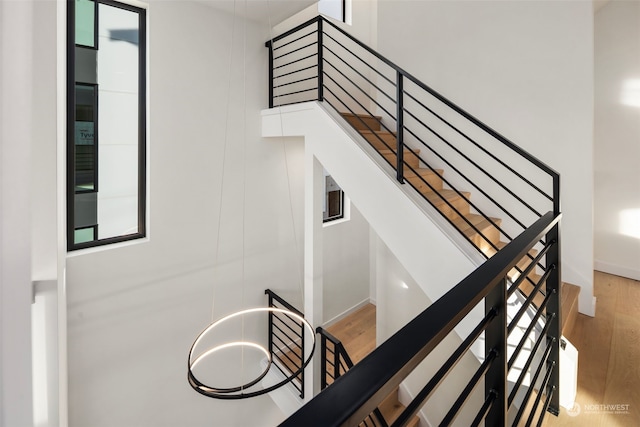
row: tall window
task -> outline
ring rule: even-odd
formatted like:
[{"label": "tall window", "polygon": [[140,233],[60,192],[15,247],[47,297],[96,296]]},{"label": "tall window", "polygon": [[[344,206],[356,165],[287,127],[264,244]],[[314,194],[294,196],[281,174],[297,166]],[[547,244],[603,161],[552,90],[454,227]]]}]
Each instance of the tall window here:
[{"label": "tall window", "polygon": [[68,130],[67,157],[67,181],[68,249],[72,250],[145,237],[146,114],[145,107],[146,89],[146,15],[144,9],[109,0],[68,0],[68,64],[67,122]]}]

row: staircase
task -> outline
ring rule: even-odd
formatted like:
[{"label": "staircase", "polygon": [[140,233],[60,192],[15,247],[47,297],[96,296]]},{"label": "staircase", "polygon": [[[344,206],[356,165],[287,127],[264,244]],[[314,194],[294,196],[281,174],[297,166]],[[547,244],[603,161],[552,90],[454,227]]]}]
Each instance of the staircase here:
[{"label": "staircase", "polygon": [[[357,310],[330,326],[326,330],[341,342],[350,358],[354,364],[358,363],[375,349],[376,345],[376,308],[373,304],[368,304]],[[386,397],[378,408],[384,419],[387,425],[391,425],[403,411],[405,407],[399,400],[398,394],[399,390],[397,387],[393,392]],[[409,427],[415,427],[419,426],[420,420],[418,416],[414,416],[407,425]],[[364,422],[359,426],[363,427],[376,423],[375,419],[368,423]],[[333,370],[332,365],[327,368]]]},{"label": "staircase", "polygon": [[[319,16],[268,42],[270,63],[269,107],[288,105],[270,127],[263,111],[263,136],[305,136],[306,149],[333,174],[358,206],[374,229],[434,304],[386,341],[359,365],[287,420],[292,427],[315,418],[316,426],[331,419],[359,421],[376,408],[397,405],[397,389],[393,390],[442,337],[454,328],[463,342],[400,417],[405,426],[450,369],[486,330],[482,344],[486,357],[469,385],[485,378],[484,401],[474,418],[468,418],[469,425],[506,425],[506,411],[517,412],[517,421],[527,406],[513,401],[515,391],[522,386],[546,396],[541,407],[536,400],[532,412],[559,411],[557,390],[560,320],[569,327],[571,310],[558,317],[560,301],[574,308],[573,286],[560,284],[559,227],[560,213],[560,176],[549,167],[329,21]],[[441,416],[444,424],[454,421],[473,387],[467,389]],[[469,263],[479,265],[479,255],[488,260],[451,289],[449,282],[458,270],[465,271]],[[506,375],[520,356],[527,361],[519,380],[508,387]],[[507,337],[517,329],[525,333],[515,347]],[[535,349],[527,353],[526,340],[536,341]],[[390,171],[395,170],[397,183],[389,184]],[[518,299],[515,315],[508,312],[514,306],[511,297]],[[425,268],[427,254],[438,255]],[[358,177],[347,168],[358,164]],[[345,119],[360,134],[346,129]],[[536,370],[529,383],[523,376]],[[296,106],[312,100],[322,104]],[[370,152],[367,143],[378,153],[378,159]],[[381,205],[379,196],[384,193],[386,202]],[[484,310],[476,304],[484,298]],[[538,347],[545,355],[536,358]]]}]

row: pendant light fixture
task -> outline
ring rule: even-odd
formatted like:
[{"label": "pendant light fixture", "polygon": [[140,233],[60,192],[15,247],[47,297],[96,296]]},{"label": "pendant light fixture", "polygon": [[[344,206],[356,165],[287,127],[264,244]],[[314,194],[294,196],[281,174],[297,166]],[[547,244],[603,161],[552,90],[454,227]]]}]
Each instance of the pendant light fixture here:
[{"label": "pendant light fixture", "polygon": [[[293,311],[274,307],[258,307],[240,310],[213,321],[197,336],[188,353],[188,382],[195,391],[208,397],[219,399],[240,399],[253,397],[265,394],[285,385],[298,377],[311,361],[315,348],[315,332],[312,325],[301,315]],[[278,381],[268,383],[265,379],[275,364],[269,349],[263,345],[245,338],[246,319],[260,322],[265,314],[282,314],[293,322],[298,322],[311,339],[311,345],[308,354],[302,354],[300,358],[302,363],[296,370]],[[194,372],[198,366],[207,365],[206,360],[214,357],[222,352],[236,349],[240,351],[241,367],[238,375],[241,379],[237,385],[211,385],[199,379]],[[229,138],[228,133],[230,109],[230,99],[236,16],[236,0],[234,0],[229,71],[229,80],[227,96],[227,112],[220,195],[221,199],[218,220],[218,232],[216,248],[216,268],[219,249],[226,154],[226,150]],[[262,368],[258,369],[254,378],[244,380],[245,351],[255,351],[262,358]],[[247,36],[246,25],[247,0],[244,0],[243,78],[244,94],[244,152],[246,153],[246,40]],[[245,228],[246,206],[246,170],[243,175],[242,260],[242,296],[244,301]],[[297,254],[298,246],[294,220],[289,172],[286,148],[282,140],[294,242]],[[219,343],[219,339],[229,336],[230,324],[240,322],[240,339]],[[273,40],[269,0],[266,0],[270,38]],[[228,373],[226,368],[216,364],[215,368]],[[215,282],[212,306],[212,318],[215,299]],[[302,292],[302,274],[299,278]],[[276,371],[283,373],[286,371],[280,368]],[[264,325],[265,334],[270,330]],[[246,154],[243,160],[246,169]]]}]

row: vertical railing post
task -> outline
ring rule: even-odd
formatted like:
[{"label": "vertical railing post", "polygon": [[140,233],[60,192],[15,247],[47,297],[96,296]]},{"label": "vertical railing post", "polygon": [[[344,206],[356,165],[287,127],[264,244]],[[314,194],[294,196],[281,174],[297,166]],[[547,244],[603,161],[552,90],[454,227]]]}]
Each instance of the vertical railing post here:
[{"label": "vertical railing post", "polygon": [[396,146],[397,150],[396,155],[397,162],[396,166],[397,174],[397,179],[400,183],[404,184],[404,153],[403,130],[404,129],[403,116],[404,107],[403,106],[403,96],[404,92],[403,87],[403,76],[401,72],[397,70],[396,93],[396,101],[397,105],[396,116],[397,125],[396,134]]},{"label": "vertical railing post", "polygon": [[[268,347],[270,355],[273,355],[273,311],[268,311]],[[268,296],[268,306],[269,308],[273,307],[273,299],[272,295],[269,290],[265,290],[265,292]]]},{"label": "vertical railing post", "polygon": [[560,301],[561,295],[561,267],[560,255],[561,251],[560,238],[560,224],[558,223],[546,234],[546,242],[554,242],[546,255],[546,270],[553,270],[546,282],[546,294],[551,296],[547,305],[546,310],[547,322],[551,322],[547,334],[550,341],[548,345],[552,346],[549,363],[555,362],[556,366],[551,375],[549,382],[549,388],[555,387],[555,391],[549,404],[548,411],[555,415],[559,414],[560,406],[559,408],[560,385],[559,375],[560,351],[561,323],[562,318]]},{"label": "vertical railing post", "polygon": [[498,283],[485,299],[485,314],[489,314],[492,309],[496,309],[496,315],[489,325],[485,332],[485,358],[494,350],[496,355],[485,375],[485,399],[491,394],[497,395],[485,419],[485,426],[504,426],[507,422],[508,399],[507,394],[507,331],[506,302],[507,278]]},{"label": "vertical railing post", "polygon": [[268,77],[269,81],[269,108],[274,108],[274,65],[273,46],[272,41],[268,41],[269,57]]},{"label": "vertical railing post", "polygon": [[322,390],[327,387],[327,368],[326,364],[327,360],[326,361],[327,347],[327,340],[325,336],[321,334],[319,328],[315,332],[319,333],[321,342],[320,351],[320,380],[321,384],[320,385],[320,389]]},{"label": "vertical railing post", "polygon": [[318,63],[317,67],[318,71],[318,101],[323,101],[324,97],[323,72],[323,18],[320,16],[318,20],[317,49],[317,55]]},{"label": "vertical railing post", "polygon": [[334,360],[334,381],[338,378],[340,377],[340,352],[337,344],[334,343],[334,354],[333,352]]},{"label": "vertical railing post", "polygon": [[553,210],[554,216],[556,216],[561,213],[560,200],[560,177],[558,174],[554,174],[553,177]]},{"label": "vertical railing post", "polygon": [[305,385],[304,387],[305,379],[305,370],[301,368],[305,359],[305,336],[307,332],[303,322],[300,322],[301,334],[301,346],[300,369],[301,367],[300,377],[301,389],[300,398],[304,400],[304,395]]}]

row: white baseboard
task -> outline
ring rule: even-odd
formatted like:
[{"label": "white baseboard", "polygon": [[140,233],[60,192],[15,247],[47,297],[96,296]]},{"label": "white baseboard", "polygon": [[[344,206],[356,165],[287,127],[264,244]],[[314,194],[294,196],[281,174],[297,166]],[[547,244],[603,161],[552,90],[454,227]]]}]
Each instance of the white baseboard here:
[{"label": "white baseboard", "polygon": [[599,260],[594,260],[594,266],[595,270],[602,272],[636,280],[640,280],[640,270],[623,266],[618,265],[611,263]]},{"label": "white baseboard", "polygon": [[323,328],[326,328],[336,323],[351,314],[355,311],[367,305],[367,304],[371,304],[375,305],[375,302],[368,298],[346,310],[340,314],[331,319],[323,323]]}]

